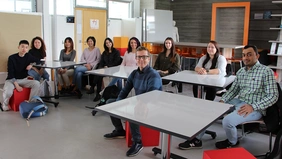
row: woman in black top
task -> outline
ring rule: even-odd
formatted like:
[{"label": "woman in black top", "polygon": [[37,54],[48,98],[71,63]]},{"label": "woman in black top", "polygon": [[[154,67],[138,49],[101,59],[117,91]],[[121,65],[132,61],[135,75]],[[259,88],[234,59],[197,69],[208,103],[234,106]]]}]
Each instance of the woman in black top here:
[{"label": "woman in black top", "polygon": [[[99,68],[104,68],[116,66],[120,65],[122,59],[121,59],[119,50],[118,50],[113,47],[113,42],[110,38],[106,38],[104,41],[104,51],[101,56],[101,59],[99,64]],[[94,79],[93,83],[90,90],[87,93],[89,94],[94,93],[94,88],[96,85],[97,83],[97,89],[96,96],[94,100],[94,101],[98,101],[101,97],[100,93],[102,85],[102,81],[103,77],[101,76],[95,76]]]},{"label": "woman in black top", "polygon": [[[157,58],[155,62],[154,69],[156,69],[162,77],[167,75],[172,74],[180,70],[180,58],[178,54],[176,53],[175,48],[174,42],[172,38],[171,37],[167,37],[164,42],[163,47],[164,48],[163,52],[159,53]],[[163,79],[163,84],[166,84],[170,81],[164,81]]]},{"label": "woman in black top", "polygon": [[[42,38],[38,37],[36,37],[32,39],[31,45],[31,49],[29,50],[29,54],[30,54],[35,57],[42,61],[45,61],[46,59],[46,47],[44,42]],[[46,79],[48,82],[49,80],[49,75],[44,68],[38,67],[31,67],[33,68],[28,71],[29,76],[31,76],[36,80],[40,81],[41,78]]]}]

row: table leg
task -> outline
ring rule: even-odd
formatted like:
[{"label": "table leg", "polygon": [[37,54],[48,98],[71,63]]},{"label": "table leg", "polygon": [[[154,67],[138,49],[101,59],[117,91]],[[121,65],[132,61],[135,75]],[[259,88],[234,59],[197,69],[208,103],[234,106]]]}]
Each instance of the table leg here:
[{"label": "table leg", "polygon": [[162,157],[160,158],[165,159],[170,159],[170,151],[171,147],[170,144],[171,136],[168,134],[162,132],[161,135],[161,150],[162,148],[161,155]]},{"label": "table leg", "polygon": [[54,82],[55,96],[54,94],[56,100],[57,99],[59,98],[58,92],[57,81],[57,69],[54,69],[54,73],[55,71],[54,76]]}]

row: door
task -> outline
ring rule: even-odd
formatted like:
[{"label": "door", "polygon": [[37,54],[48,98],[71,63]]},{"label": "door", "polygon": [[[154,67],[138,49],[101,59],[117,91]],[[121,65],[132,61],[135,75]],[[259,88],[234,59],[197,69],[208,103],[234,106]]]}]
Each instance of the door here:
[{"label": "door", "polygon": [[76,12],[75,19],[76,23],[75,27],[75,34],[77,54],[77,60],[80,60],[81,55],[84,49],[88,47],[87,43],[86,42],[87,37],[92,36],[94,36],[96,40],[96,44],[95,46],[99,48],[102,53],[104,49],[103,46],[104,40],[107,36],[106,32],[107,30],[106,26],[107,22],[106,20],[107,18],[107,11],[105,10],[94,9],[88,8],[75,8],[75,14]]}]

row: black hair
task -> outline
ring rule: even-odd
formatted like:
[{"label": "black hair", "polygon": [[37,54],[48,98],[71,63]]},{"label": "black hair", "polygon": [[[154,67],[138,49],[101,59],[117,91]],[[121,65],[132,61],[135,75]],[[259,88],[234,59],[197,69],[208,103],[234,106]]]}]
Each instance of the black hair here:
[{"label": "black hair", "polygon": [[[220,50],[216,41],[211,40],[209,43],[212,43],[216,48],[216,52],[212,61],[212,65],[211,65],[210,69],[214,69],[216,65],[218,57],[219,57],[220,51]],[[203,66],[203,69],[206,64],[210,59],[210,57],[208,53],[206,54],[206,58],[203,63],[202,68]]]},{"label": "black hair", "polygon": [[135,37],[133,37],[131,38],[130,39],[128,43],[127,53],[128,51],[128,53],[132,52],[132,48],[130,44],[131,39],[132,40],[135,40],[137,44],[136,50],[140,45],[141,47],[141,44],[139,40]]},{"label": "black hair", "polygon": [[67,37],[66,39],[65,37],[64,44],[64,50],[66,53],[67,49],[65,45],[65,44],[68,40],[71,44],[69,52],[70,51],[72,51],[74,46],[74,45],[73,41],[71,37]]},{"label": "black hair", "polygon": [[251,45],[247,44],[249,45],[244,46],[244,49],[253,48],[253,50],[254,50],[256,54],[258,54],[258,50],[256,46],[255,45]]},{"label": "black hair", "polygon": [[30,45],[28,44],[30,43],[26,40],[20,40],[19,45],[24,44]]},{"label": "black hair", "polygon": [[96,43],[96,40],[94,36],[89,36],[86,41],[87,42],[91,39],[93,42],[95,47]]},{"label": "black hair", "polygon": [[108,37],[104,40],[104,51],[105,49],[106,53],[109,53],[110,51],[108,47],[106,46],[106,42],[107,40],[111,42],[112,43],[112,47],[110,48],[112,52],[113,48],[114,50],[114,44],[112,40]]},{"label": "black hair", "polygon": [[163,46],[165,54],[166,53],[167,49],[165,45],[165,42],[168,40],[170,40],[172,44],[172,47],[171,47],[169,55],[170,59],[171,62],[174,63],[176,62],[176,58],[174,57],[176,57],[175,46],[173,38],[169,37],[168,36],[165,40]]}]

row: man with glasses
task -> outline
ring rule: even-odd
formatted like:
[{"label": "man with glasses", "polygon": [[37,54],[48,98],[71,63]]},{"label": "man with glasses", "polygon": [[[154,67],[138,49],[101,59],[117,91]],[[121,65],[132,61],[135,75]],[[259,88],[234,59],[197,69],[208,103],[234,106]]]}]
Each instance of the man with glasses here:
[{"label": "man with glasses", "polygon": [[259,55],[256,46],[252,45],[248,45],[244,47],[242,55],[242,59],[246,67],[241,68],[236,74],[236,78],[231,87],[222,97],[221,102],[227,103],[231,104],[235,106],[235,110],[231,113],[224,117],[223,122],[222,120],[223,127],[226,133],[227,139],[222,141],[216,142],[216,147],[220,149],[233,147],[239,144],[236,126],[242,123],[246,122],[260,119],[265,113],[266,108],[273,105],[278,99],[279,94],[273,71],[269,68],[259,63],[258,59]]},{"label": "man with glasses", "polygon": [[[160,76],[159,73],[149,66],[150,59],[149,54],[149,52],[147,48],[141,46],[137,48],[136,58],[138,67],[138,68],[131,73],[128,78],[125,86],[121,91],[117,99],[116,100],[110,99],[106,102],[108,103],[120,100],[125,99],[133,88],[134,88],[136,96],[137,95],[142,94],[150,91],[157,90],[162,90],[162,81]],[[143,148],[140,131],[139,129],[139,125],[132,123],[130,123],[130,130],[132,137],[133,143],[130,149],[127,151],[126,156],[131,157],[136,156]],[[125,131],[122,124],[121,120],[117,118],[111,116],[111,120],[114,126],[115,126],[115,130],[111,133],[103,135],[107,139],[121,138],[125,138]]]}]

